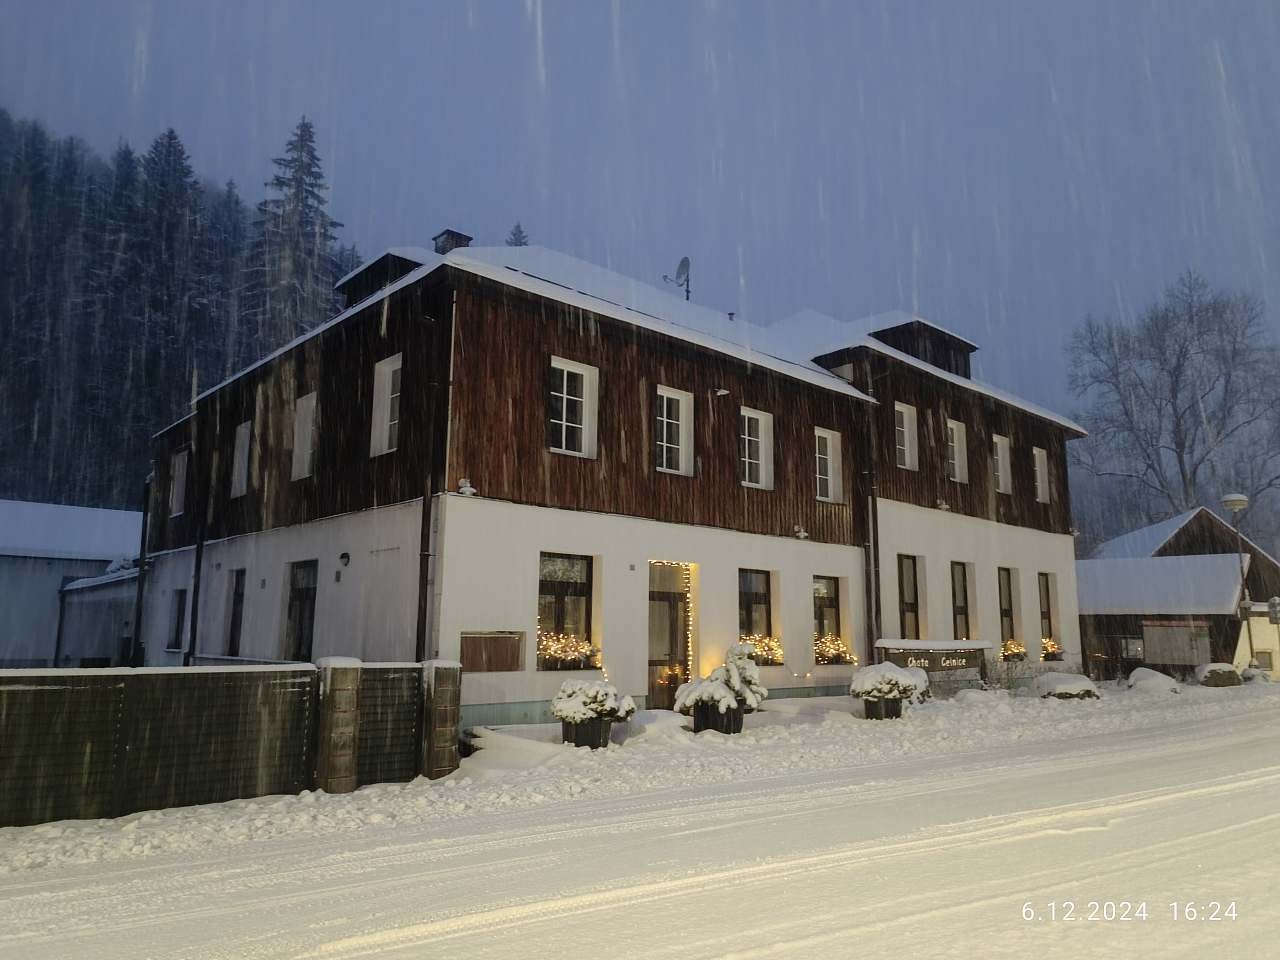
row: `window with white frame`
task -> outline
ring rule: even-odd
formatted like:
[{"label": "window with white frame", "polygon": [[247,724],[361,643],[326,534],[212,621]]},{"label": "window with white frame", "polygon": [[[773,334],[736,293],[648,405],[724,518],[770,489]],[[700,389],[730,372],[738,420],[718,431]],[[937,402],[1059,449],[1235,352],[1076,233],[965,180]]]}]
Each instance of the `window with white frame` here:
[{"label": "window with white frame", "polygon": [[551,360],[546,420],[548,448],[554,452],[589,458],[596,457],[596,429],[598,386],[598,372],[597,368],[553,356]]},{"label": "window with white frame", "polygon": [[246,494],[247,490],[252,421],[244,421],[238,425],[235,432],[234,445],[230,483],[230,496],[235,499]]},{"label": "window with white frame", "polygon": [[896,463],[899,468],[914,470],[918,469],[917,413],[915,407],[902,403],[894,403],[894,412]]},{"label": "window with white frame", "polygon": [[374,388],[370,438],[370,457],[375,457],[392,452],[398,448],[401,426],[402,353],[378,361],[374,369]]},{"label": "window with white frame", "polygon": [[317,417],[316,396],[314,392],[297,398],[295,402],[295,412],[293,430],[293,445],[291,479],[296,480],[309,477],[314,473],[314,462],[317,433]]},{"label": "window with white frame", "polygon": [[1036,501],[1042,503],[1049,503],[1051,498],[1048,476],[1048,464],[1047,451],[1041,448],[1033,447],[1034,488]]},{"label": "window with white frame", "polygon": [[842,476],[840,435],[836,432],[822,428],[815,428],[815,462],[816,496],[819,500],[839,503],[842,499],[841,480]]},{"label": "window with white frame", "polygon": [[995,488],[998,493],[1005,494],[1011,493],[1012,487],[1010,448],[1009,438],[993,434],[992,453],[993,478]]},{"label": "window with white frame", "polygon": [[185,505],[186,477],[189,452],[186,448],[171,455],[169,485],[169,513],[172,518],[184,513]]},{"label": "window with white frame", "polygon": [[947,478],[955,482],[968,483],[968,462],[965,424],[947,418],[946,425],[945,473]]},{"label": "window with white frame", "polygon": [[658,471],[688,475],[693,475],[693,397],[691,393],[663,386],[658,386],[656,396],[656,463]]},{"label": "window with white frame", "polygon": [[739,421],[739,461],[742,485],[764,489],[773,489],[773,419],[771,414],[741,406]]}]

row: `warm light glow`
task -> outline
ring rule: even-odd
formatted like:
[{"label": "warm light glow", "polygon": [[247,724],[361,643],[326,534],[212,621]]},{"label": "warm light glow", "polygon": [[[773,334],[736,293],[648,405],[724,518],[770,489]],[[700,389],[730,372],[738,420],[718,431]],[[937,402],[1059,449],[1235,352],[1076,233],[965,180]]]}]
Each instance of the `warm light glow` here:
[{"label": "warm light glow", "polygon": [[537,637],[537,650],[540,658],[569,662],[589,661],[594,665],[598,665],[598,650],[588,641],[571,634],[561,634],[539,631]]},{"label": "warm light glow", "polygon": [[847,643],[839,636],[831,634],[818,635],[814,633],[814,651],[816,664],[852,664],[856,666],[858,662],[857,656],[852,654]]},{"label": "warm light glow", "polygon": [[690,680],[694,677],[694,653],[693,632],[694,616],[691,585],[692,565],[687,563],[672,561],[650,561],[650,566],[679,567],[682,572],[682,586],[685,597],[685,630],[686,660],[682,682]]},{"label": "warm light glow", "polygon": [[1021,641],[1015,638],[1007,638],[1002,642],[1001,652],[1002,658],[1006,660],[1021,658],[1025,657],[1026,651],[1026,647]]},{"label": "warm light glow", "polygon": [[1042,648],[1041,661],[1045,660],[1048,656],[1055,655],[1060,655],[1063,651],[1062,646],[1052,637],[1042,638]]},{"label": "warm light glow", "polygon": [[739,636],[742,644],[749,644],[754,648],[755,654],[753,658],[758,665],[782,665],[784,661],[784,652],[781,638],[757,634]]}]

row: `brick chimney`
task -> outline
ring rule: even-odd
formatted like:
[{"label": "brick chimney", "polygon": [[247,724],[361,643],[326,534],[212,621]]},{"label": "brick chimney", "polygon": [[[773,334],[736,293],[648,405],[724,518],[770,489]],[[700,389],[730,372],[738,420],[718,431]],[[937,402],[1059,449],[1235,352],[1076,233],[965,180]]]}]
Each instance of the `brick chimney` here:
[{"label": "brick chimney", "polygon": [[437,254],[444,255],[456,248],[469,246],[473,238],[461,232],[447,228],[433,237],[434,250]]}]

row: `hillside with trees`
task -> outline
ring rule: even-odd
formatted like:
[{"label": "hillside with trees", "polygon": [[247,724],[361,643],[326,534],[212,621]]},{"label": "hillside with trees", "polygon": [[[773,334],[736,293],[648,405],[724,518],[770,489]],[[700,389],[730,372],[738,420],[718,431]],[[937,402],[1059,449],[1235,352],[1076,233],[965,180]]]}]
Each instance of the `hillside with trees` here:
[{"label": "hillside with trees", "polygon": [[311,123],[304,116],[289,138],[259,203],[251,209],[235,184],[199,179],[177,131],[165,130],[140,154],[123,142],[105,159],[76,137],[54,137],[38,121],[15,119],[0,109],[0,411],[0,498],[137,508],[148,467],[151,434],[185,414],[191,397],[336,312],[331,283],[360,262],[354,247],[338,244],[338,223],[326,214],[327,189]]}]

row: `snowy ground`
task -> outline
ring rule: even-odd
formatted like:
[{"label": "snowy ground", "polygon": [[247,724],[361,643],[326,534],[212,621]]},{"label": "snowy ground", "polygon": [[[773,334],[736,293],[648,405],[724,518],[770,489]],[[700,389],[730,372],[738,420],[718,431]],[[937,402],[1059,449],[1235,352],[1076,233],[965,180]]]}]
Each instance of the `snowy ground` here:
[{"label": "snowy ground", "polygon": [[[534,728],[488,737],[488,747],[445,782],[372,787],[348,796],[305,795],[142,814],[118,820],[0,829],[0,958],[311,958],[844,957],[851,956],[1006,957],[1107,955],[1228,958],[1278,955],[1280,917],[1272,906],[1280,884],[1280,683],[1229,689],[1187,688],[1181,695],[1105,691],[1102,702],[1059,702],[976,694],[915,709],[904,722],[856,720],[847,699],[775,703],[738,737],[690,734],[652,714],[625,745],[594,754],[531,739],[547,733]],[[1236,920],[1172,920],[1171,901],[1214,901],[1236,903]],[[1086,920],[1089,901],[1147,903],[1147,920]],[[1067,900],[1076,904],[1072,921],[1046,919]],[[1037,919],[1021,919],[1028,902]]]}]

